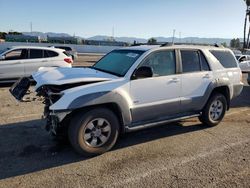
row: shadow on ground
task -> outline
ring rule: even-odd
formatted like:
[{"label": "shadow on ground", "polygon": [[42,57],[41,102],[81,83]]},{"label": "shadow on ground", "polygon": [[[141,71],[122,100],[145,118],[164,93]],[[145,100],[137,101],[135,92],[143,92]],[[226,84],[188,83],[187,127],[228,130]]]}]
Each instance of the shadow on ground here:
[{"label": "shadow on ground", "polygon": [[[89,160],[76,154],[67,142],[59,144],[52,139],[42,127],[43,123],[41,120],[35,120],[33,121],[23,122],[15,124],[5,125],[0,127],[0,179],[3,179],[34,172],[80,161]],[[162,138],[201,130],[207,128],[204,126],[199,124],[195,124],[191,126],[184,126],[180,123],[165,125],[137,132],[125,134],[121,136],[112,152],[115,150],[120,149],[134,145],[143,143]]]},{"label": "shadow on ground", "polygon": [[232,100],[231,104],[231,108],[246,107],[250,107],[250,86],[244,86],[241,94],[239,94],[241,95],[237,97]]}]

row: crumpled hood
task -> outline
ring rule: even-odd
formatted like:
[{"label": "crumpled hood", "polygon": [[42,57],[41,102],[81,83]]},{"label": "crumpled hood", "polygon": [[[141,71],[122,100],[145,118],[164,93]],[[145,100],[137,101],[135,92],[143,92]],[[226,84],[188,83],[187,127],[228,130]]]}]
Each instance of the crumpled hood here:
[{"label": "crumpled hood", "polygon": [[99,71],[89,68],[52,68],[54,67],[47,68],[43,67],[41,68],[40,68],[38,72],[37,72],[32,75],[33,79],[37,82],[36,87],[36,89],[43,85],[60,85],[73,83],[86,82],[93,82],[106,81],[118,78],[119,77],[110,74]]}]

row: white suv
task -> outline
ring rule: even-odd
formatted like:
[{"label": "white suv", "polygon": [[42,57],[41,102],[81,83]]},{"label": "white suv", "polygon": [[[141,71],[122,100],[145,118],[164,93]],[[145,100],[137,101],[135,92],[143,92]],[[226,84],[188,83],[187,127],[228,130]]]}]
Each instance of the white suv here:
[{"label": "white suv", "polygon": [[[103,153],[111,149],[116,142],[119,134],[193,117],[199,117],[202,123],[211,126],[217,125],[223,118],[230,105],[230,100],[240,94],[243,88],[241,71],[233,54],[230,49],[208,46],[196,46],[179,45],[175,46],[145,46],[131,47],[114,50],[105,56],[92,67],[67,69],[63,68],[44,69],[32,75],[36,83],[36,91],[40,96],[44,96],[45,110],[44,115],[47,119],[47,130],[58,136],[66,132],[72,145],[79,153],[89,156]],[[20,101],[29,87],[29,79],[25,78],[14,84],[10,91]]]},{"label": "white suv", "polygon": [[43,47],[27,46],[15,46],[17,47],[12,47],[1,52],[0,53],[0,83],[7,82],[11,82],[15,81],[19,78],[25,76],[29,76],[33,73],[37,71],[41,67],[72,67],[73,60],[72,60],[71,56],[66,53],[65,50],[60,49]]}]

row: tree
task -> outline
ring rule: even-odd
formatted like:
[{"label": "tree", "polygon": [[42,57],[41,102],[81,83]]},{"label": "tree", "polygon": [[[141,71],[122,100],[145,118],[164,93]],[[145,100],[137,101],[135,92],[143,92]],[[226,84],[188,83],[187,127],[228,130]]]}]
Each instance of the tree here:
[{"label": "tree", "polygon": [[14,31],[12,31],[7,34],[16,35],[22,35],[22,33]]},{"label": "tree", "polygon": [[8,33],[2,32],[0,32],[0,39],[5,39],[7,34]]},{"label": "tree", "polygon": [[157,40],[154,38],[150,38],[147,43],[150,45],[152,45],[157,44]]},{"label": "tree", "polygon": [[227,43],[225,42],[221,43],[222,46],[227,47]]},{"label": "tree", "polygon": [[235,48],[240,48],[240,39],[238,38],[236,39],[232,39],[230,42],[230,47]]}]

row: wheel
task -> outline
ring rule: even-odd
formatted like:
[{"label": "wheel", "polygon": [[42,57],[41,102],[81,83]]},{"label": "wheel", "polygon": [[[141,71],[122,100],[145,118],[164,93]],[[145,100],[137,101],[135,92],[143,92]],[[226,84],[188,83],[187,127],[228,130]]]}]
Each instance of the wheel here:
[{"label": "wheel", "polygon": [[71,144],[77,152],[87,157],[96,155],[101,154],[111,149],[115,144],[119,134],[119,122],[117,116],[111,111],[107,109],[103,108],[97,108],[89,111],[81,112],[76,114],[71,121],[68,131],[69,140]]},{"label": "wheel", "polygon": [[227,108],[227,102],[225,96],[219,93],[214,93],[210,98],[208,102],[204,108],[202,112],[202,114],[199,118],[200,121],[204,124],[210,126],[215,126],[220,123],[224,116]]}]

